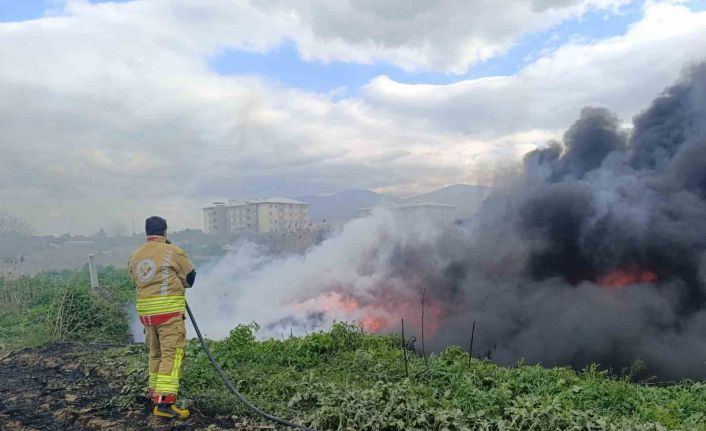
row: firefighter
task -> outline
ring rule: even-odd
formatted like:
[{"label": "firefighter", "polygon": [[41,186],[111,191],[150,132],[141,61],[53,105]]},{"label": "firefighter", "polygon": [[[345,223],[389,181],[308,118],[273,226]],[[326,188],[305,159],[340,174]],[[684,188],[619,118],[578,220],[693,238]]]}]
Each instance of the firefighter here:
[{"label": "firefighter", "polygon": [[129,256],[129,273],[136,284],[136,307],[141,322],[144,326],[145,341],[149,352],[149,389],[150,397],[154,403],[153,412],[155,416],[170,418],[186,418],[190,415],[188,409],[180,409],[175,405],[186,341],[185,318],[185,289],[193,286],[196,275],[194,268],[187,255],[183,250],[169,242],[166,237],[167,223],[162,217],[152,216],[145,221],[146,242]]}]

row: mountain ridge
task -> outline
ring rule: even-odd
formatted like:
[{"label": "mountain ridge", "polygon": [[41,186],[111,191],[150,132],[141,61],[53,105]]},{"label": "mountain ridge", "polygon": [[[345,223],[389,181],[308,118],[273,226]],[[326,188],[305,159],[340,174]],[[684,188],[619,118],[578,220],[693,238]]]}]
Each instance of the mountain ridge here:
[{"label": "mountain ridge", "polygon": [[309,204],[309,217],[314,223],[333,221],[346,221],[355,217],[360,209],[374,207],[380,205],[396,205],[420,203],[430,203],[456,206],[459,214],[469,214],[477,210],[484,199],[488,197],[492,188],[488,186],[463,184],[453,184],[430,192],[407,198],[399,198],[364,189],[351,189],[326,195],[305,195],[292,198]]}]

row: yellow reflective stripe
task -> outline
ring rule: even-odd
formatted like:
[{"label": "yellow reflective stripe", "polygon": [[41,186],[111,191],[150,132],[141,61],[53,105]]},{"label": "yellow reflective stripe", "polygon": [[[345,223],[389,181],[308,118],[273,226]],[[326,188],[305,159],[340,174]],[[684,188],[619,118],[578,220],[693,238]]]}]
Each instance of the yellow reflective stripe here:
[{"label": "yellow reflective stripe", "polygon": [[162,302],[168,300],[181,299],[186,298],[182,295],[171,295],[167,296],[155,296],[151,297],[141,298],[138,297],[137,301],[141,303]]},{"label": "yellow reflective stripe", "polygon": [[138,299],[137,302],[140,305],[150,306],[154,305],[174,303],[183,303],[186,297],[182,296],[164,296],[166,297],[157,298],[157,300],[153,300],[152,298],[146,299]]},{"label": "yellow reflective stripe", "polygon": [[170,374],[158,374],[155,389],[156,392],[160,393],[177,394],[179,387],[179,381],[184,354],[184,348],[176,348],[172,370]]},{"label": "yellow reflective stripe", "polygon": [[172,303],[162,304],[148,305],[144,305],[142,304],[138,305],[138,309],[151,309],[167,307],[182,306],[184,306],[184,302],[180,302],[182,303]]},{"label": "yellow reflective stripe", "polygon": [[176,351],[174,360],[174,364],[171,376],[177,379],[179,378],[184,354],[183,348],[177,348]]},{"label": "yellow reflective stripe", "polygon": [[184,305],[176,304],[175,305],[155,307],[142,307],[138,308],[138,315],[145,315],[162,314],[170,312],[176,312],[183,311],[185,307]]},{"label": "yellow reflective stripe", "polygon": [[160,393],[164,393],[177,394],[179,386],[179,379],[166,375],[158,375],[157,383],[155,389],[156,392]]},{"label": "yellow reflective stripe", "polygon": [[158,377],[158,374],[154,372],[149,372],[149,382],[148,386],[153,389],[156,385]]},{"label": "yellow reflective stripe", "polygon": [[137,311],[139,315],[151,315],[172,312],[184,311],[185,307],[185,296],[165,296],[163,297],[137,298]]}]

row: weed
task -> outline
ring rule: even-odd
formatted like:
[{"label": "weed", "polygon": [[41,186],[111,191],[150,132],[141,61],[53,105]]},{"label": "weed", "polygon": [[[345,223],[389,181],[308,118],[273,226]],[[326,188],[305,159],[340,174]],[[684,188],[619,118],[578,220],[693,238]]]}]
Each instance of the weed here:
[{"label": "weed", "polygon": [[24,276],[18,278],[0,277],[0,351],[23,347],[35,346],[49,342],[69,340],[124,343],[128,338],[128,323],[125,311],[125,304],[134,292],[125,271],[112,268],[101,268],[101,289],[97,292],[91,291],[89,278],[84,272],[64,271],[45,272],[32,277]]},{"label": "weed", "polygon": [[[259,406],[282,417],[306,423],[320,430],[470,430],[503,431],[538,430],[612,431],[706,430],[706,383],[686,382],[666,387],[633,384],[630,379],[642,372],[641,363],[623,371],[622,377],[614,377],[594,365],[580,371],[560,367],[549,369],[520,362],[515,368],[500,367],[490,361],[471,359],[460,347],[453,346],[424,360],[413,355],[409,360],[409,378],[405,374],[399,335],[368,335],[356,324],[336,323],[329,331],[313,333],[301,338],[257,340],[257,324],[236,326],[223,341],[208,341],[218,361],[238,389]],[[124,304],[133,297],[133,287],[124,270],[101,269],[101,289],[93,293],[86,275],[68,272],[50,273],[14,280],[0,279],[0,349],[38,344],[57,339],[124,342],[127,330]],[[189,400],[204,414],[247,415],[245,410],[220,382],[196,340],[190,340],[187,347],[180,399]],[[123,384],[121,395],[110,401],[115,408],[138,405],[147,391],[146,349],[139,345],[96,352],[82,359],[82,366],[87,373],[102,370]]]}]

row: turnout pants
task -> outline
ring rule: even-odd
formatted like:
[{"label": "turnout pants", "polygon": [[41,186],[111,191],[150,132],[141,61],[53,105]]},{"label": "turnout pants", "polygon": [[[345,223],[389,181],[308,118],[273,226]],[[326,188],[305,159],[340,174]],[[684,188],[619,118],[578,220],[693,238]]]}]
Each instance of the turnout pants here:
[{"label": "turnout pants", "polygon": [[155,325],[145,325],[145,340],[149,354],[149,386],[154,392],[155,396],[175,398],[178,392],[186,338],[184,315],[179,315],[161,324]]}]

